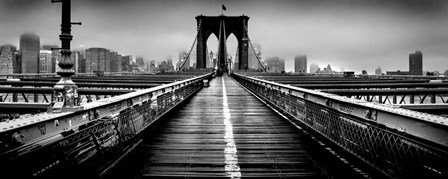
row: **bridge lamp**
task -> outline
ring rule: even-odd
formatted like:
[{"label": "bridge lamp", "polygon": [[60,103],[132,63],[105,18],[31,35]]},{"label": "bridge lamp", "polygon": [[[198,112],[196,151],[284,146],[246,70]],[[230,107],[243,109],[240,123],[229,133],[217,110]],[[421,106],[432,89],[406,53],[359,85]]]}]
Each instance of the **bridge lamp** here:
[{"label": "bridge lamp", "polygon": [[59,80],[54,87],[54,96],[52,100],[53,104],[52,111],[55,112],[74,111],[81,108],[78,93],[78,88],[76,84],[72,81],[71,76],[75,74],[75,70],[73,68],[74,64],[70,57],[72,53],[70,50],[70,42],[73,36],[70,34],[71,30],[71,25],[81,25],[81,22],[71,22],[71,0],[52,0],[52,3],[58,2],[62,3],[62,14],[61,33],[59,36],[61,43],[60,54],[61,52],[61,59],[58,64],[61,69],[56,73],[61,76],[60,82]]}]

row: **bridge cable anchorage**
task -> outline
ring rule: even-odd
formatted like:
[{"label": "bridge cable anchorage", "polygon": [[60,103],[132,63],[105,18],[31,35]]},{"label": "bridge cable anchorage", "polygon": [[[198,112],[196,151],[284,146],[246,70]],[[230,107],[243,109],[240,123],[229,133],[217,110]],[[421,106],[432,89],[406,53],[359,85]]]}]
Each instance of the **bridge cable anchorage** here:
[{"label": "bridge cable anchorage", "polygon": [[253,45],[253,42],[249,35],[247,26],[246,25],[245,20],[243,20],[244,31],[245,29],[247,36],[247,37],[249,40],[249,42],[250,46],[254,53],[256,58],[263,68],[265,72],[268,72],[268,70],[266,66],[261,59],[257,50],[256,51]]},{"label": "bridge cable anchorage", "polygon": [[222,78],[223,104],[223,110],[225,129],[225,133],[224,137],[226,144],[225,151],[224,149],[225,161],[225,168],[226,176],[232,178],[240,178],[241,176],[240,168],[238,164],[238,160],[236,144],[234,139],[233,130],[233,126],[230,120],[231,116],[227,99],[224,76]]},{"label": "bridge cable anchorage", "polygon": [[194,41],[191,47],[190,48],[188,53],[186,57],[185,55],[184,58],[182,60],[181,64],[179,66],[178,71],[181,71],[181,68],[182,70],[187,60],[188,58],[189,60],[192,51],[194,47],[194,46],[197,42],[198,37],[200,29],[201,29],[202,19],[201,21],[200,19],[199,24],[197,28],[197,33],[195,37]]}]

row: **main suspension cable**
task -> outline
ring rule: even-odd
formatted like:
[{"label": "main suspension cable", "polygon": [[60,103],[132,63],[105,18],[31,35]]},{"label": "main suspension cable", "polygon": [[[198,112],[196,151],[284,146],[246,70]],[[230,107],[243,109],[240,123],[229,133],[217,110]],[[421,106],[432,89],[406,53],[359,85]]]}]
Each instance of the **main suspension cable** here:
[{"label": "main suspension cable", "polygon": [[255,50],[253,45],[252,42],[253,42],[250,37],[248,31],[247,26],[245,24],[245,20],[243,23],[245,31],[246,31],[247,36],[249,40],[250,48],[251,46],[253,53],[254,51],[255,57],[256,57],[258,61],[266,72],[268,72],[268,70],[266,66],[262,61],[260,55],[259,57],[259,53]]},{"label": "main suspension cable", "polygon": [[178,72],[179,71],[181,71],[181,68],[182,70],[188,58],[189,60],[190,56],[190,55],[193,49],[195,44],[196,44],[198,37],[201,26],[202,20],[200,20],[199,23],[197,30],[197,34],[196,35],[193,43],[189,50],[188,54],[186,55],[188,56],[184,56],[183,60],[182,58],[182,62],[179,66]]}]

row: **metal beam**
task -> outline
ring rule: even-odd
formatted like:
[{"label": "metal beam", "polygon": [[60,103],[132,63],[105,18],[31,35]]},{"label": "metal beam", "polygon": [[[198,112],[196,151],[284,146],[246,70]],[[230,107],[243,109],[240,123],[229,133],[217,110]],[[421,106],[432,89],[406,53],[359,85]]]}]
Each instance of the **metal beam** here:
[{"label": "metal beam", "polygon": [[431,114],[440,115],[446,117],[448,117],[448,104],[442,104],[438,103],[436,104],[401,104],[396,106],[399,106],[400,108],[407,109],[422,112]]},{"label": "metal beam", "polygon": [[[30,142],[35,142],[40,140],[44,140],[60,133],[80,126],[94,120],[109,116],[115,116],[130,109],[155,100],[160,96],[165,98],[168,94],[172,95],[174,91],[181,88],[185,90],[190,90],[190,88],[184,88],[191,86],[197,87],[202,85],[202,80],[211,78],[212,74],[211,73],[204,75],[189,79],[155,87],[150,89],[140,90],[133,92],[85,104],[81,110],[56,113],[41,113],[34,115],[12,120],[5,122],[0,122],[0,140],[10,139],[12,134],[16,132],[20,133],[24,136],[21,140],[23,146],[24,145]],[[168,103],[163,102],[164,107],[168,107]],[[2,141],[3,144],[7,144],[9,141]],[[172,100],[173,98],[171,97],[165,99]],[[192,91],[185,91],[185,93],[189,93]],[[155,108],[162,106],[155,105]]]},{"label": "metal beam", "polygon": [[308,89],[352,89],[371,88],[389,88],[387,89],[396,88],[415,88],[419,87],[426,88],[446,88],[448,87],[448,83],[393,83],[389,84],[330,84],[294,84],[290,86],[305,88]]},{"label": "metal beam", "polygon": [[[408,135],[414,136],[445,147],[448,148],[448,119],[441,116],[432,115],[395,107],[388,105],[367,102],[348,98],[336,95],[292,86],[264,80],[238,74],[234,74],[239,78],[243,79],[251,83],[256,84],[275,91],[279,91],[313,103],[328,106],[332,109],[338,111],[342,114],[347,114],[362,119],[366,122],[371,122],[383,125],[392,130],[399,131]],[[375,113],[375,118],[373,119],[366,116],[366,111],[370,111],[370,113]],[[430,85],[448,85],[448,83],[427,84]]]},{"label": "metal beam", "polygon": [[0,109],[8,113],[27,113],[40,112],[46,112],[50,104],[48,103],[37,103],[17,102],[0,102]]},{"label": "metal beam", "polygon": [[[83,95],[118,95],[136,91],[137,90],[133,90],[113,89],[94,89],[85,88],[81,89],[78,89],[78,94]],[[53,89],[51,88],[29,88],[9,87],[0,87],[0,93],[30,93],[49,94],[53,94]]]},{"label": "metal beam", "polygon": [[436,176],[442,178],[448,177],[448,166],[441,164],[448,162],[448,118],[405,109],[395,106],[372,103],[307,89],[300,88],[236,74],[232,76],[241,84],[284,115],[291,122],[296,125],[302,130],[317,134],[339,146],[347,152],[379,170],[392,178],[408,178],[418,176]]},{"label": "metal beam", "polygon": [[[79,83],[140,83],[163,84],[170,83],[180,79],[181,78],[174,78],[170,80],[168,79],[161,80],[161,79],[155,80],[157,79],[133,79],[135,78],[127,79],[94,79],[87,78],[83,79],[73,79],[72,81]],[[56,82],[60,80],[56,78],[21,78],[20,81],[25,81],[44,82]]]},{"label": "metal beam", "polygon": [[[129,88],[149,88],[161,85],[159,84],[152,83],[140,84],[132,84],[102,83],[77,83],[78,88],[84,88],[88,87],[93,88]],[[41,86],[52,87],[57,83],[53,82],[40,82],[20,81],[0,81],[0,85],[6,85],[25,86]]]},{"label": "metal beam", "polygon": [[322,90],[322,92],[330,93],[340,95],[400,95],[421,94],[448,94],[448,88],[439,88],[437,89],[366,89],[358,90],[360,89],[340,90]]}]

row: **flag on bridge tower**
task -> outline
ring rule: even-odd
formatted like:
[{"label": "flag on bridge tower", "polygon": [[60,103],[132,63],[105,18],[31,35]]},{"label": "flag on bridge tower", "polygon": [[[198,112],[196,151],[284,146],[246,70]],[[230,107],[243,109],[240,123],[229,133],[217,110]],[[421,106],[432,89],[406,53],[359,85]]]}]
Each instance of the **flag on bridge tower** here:
[{"label": "flag on bridge tower", "polygon": [[222,10],[226,11],[226,8],[224,4],[222,4]]}]

